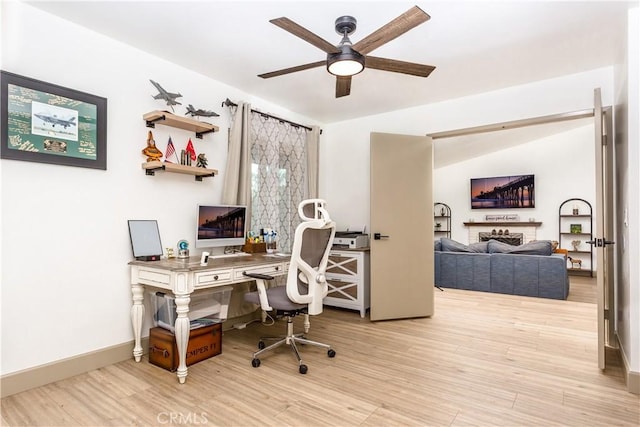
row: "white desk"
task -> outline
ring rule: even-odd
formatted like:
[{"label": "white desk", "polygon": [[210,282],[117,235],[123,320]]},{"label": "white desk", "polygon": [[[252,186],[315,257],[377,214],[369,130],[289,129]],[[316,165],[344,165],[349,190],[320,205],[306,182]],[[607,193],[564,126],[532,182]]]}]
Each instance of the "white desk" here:
[{"label": "white desk", "polygon": [[149,262],[143,261],[133,261],[129,263],[131,271],[131,285],[133,300],[131,315],[135,341],[133,353],[136,362],[140,361],[143,354],[143,349],[141,343],[141,332],[145,309],[143,304],[146,285],[172,292],[175,297],[177,316],[175,324],[175,334],[179,360],[177,375],[180,383],[184,383],[187,377],[186,352],[189,337],[190,323],[188,316],[191,292],[199,290],[254,280],[243,275],[244,272],[262,273],[274,276],[286,274],[289,264],[289,258],[275,255],[259,254],[254,254],[250,256],[210,259],[207,266],[200,266],[200,257],[191,257],[187,259],[174,259]]}]

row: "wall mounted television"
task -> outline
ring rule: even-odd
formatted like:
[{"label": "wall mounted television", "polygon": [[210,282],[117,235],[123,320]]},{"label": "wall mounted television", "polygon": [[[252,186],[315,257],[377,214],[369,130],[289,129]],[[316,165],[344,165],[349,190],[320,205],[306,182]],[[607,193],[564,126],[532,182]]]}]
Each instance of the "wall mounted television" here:
[{"label": "wall mounted television", "polygon": [[471,178],[470,182],[471,196],[471,209],[502,209],[525,208],[535,208],[535,183],[534,174],[529,175],[520,175],[496,177],[478,178]]},{"label": "wall mounted television", "polygon": [[244,245],[245,241],[247,207],[238,205],[197,205],[197,228],[195,244],[196,248],[202,248],[232,246]]}]

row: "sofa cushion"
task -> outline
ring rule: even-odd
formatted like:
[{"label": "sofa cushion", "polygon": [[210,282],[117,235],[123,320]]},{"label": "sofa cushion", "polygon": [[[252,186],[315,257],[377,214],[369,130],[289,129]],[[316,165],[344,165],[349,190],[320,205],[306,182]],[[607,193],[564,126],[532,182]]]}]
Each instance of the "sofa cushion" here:
[{"label": "sofa cushion", "polygon": [[488,249],[488,253],[505,253],[512,254],[535,255],[544,255],[549,256],[553,253],[551,241],[547,240],[543,241],[534,241],[518,246],[514,246],[494,240],[489,240],[487,247]]},{"label": "sofa cushion", "polygon": [[434,251],[441,251],[442,249],[442,245],[440,240],[436,240],[434,243]]},{"label": "sofa cushion", "polygon": [[451,239],[445,238],[440,238],[441,246],[441,251],[454,252],[481,253],[487,253],[487,242],[481,242],[473,243],[469,245],[465,245],[461,243]]}]

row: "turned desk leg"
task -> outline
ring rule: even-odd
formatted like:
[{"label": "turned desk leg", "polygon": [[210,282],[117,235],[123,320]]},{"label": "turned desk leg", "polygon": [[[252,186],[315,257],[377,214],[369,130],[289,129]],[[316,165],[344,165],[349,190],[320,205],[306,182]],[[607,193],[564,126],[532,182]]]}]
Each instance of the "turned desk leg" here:
[{"label": "turned desk leg", "polygon": [[131,317],[134,335],[135,343],[133,351],[133,355],[136,362],[140,362],[143,353],[143,349],[141,343],[141,334],[142,324],[145,312],[145,309],[143,304],[144,298],[144,287],[139,284],[132,284],[133,304],[131,310]]},{"label": "turned desk leg", "polygon": [[179,361],[177,372],[178,379],[181,384],[185,382],[187,376],[186,355],[189,337],[190,327],[190,322],[188,316],[190,299],[189,295],[176,296],[175,300],[177,316],[175,323],[175,335]]}]

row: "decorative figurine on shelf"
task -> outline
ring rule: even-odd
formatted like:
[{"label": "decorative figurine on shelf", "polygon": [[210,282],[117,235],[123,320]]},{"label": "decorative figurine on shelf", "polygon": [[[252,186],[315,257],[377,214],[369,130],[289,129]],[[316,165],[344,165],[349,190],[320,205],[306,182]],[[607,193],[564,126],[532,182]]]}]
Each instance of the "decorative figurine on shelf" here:
[{"label": "decorative figurine on shelf", "polygon": [[444,207],[442,207],[441,210],[440,215],[444,217],[446,212]]},{"label": "decorative figurine on shelf", "polygon": [[582,265],[582,260],[573,258],[572,257],[568,257],[568,259],[571,263],[571,268],[574,269],[581,269]]},{"label": "decorative figurine on shelf", "polygon": [[175,258],[174,250],[175,249],[167,247],[169,248],[165,248],[167,253],[167,257],[168,259],[172,259]]},{"label": "decorative figurine on shelf", "polygon": [[574,240],[571,242],[574,251],[579,251],[579,246],[581,245],[581,241],[579,240]]},{"label": "decorative figurine on shelf", "polygon": [[156,147],[152,132],[148,131],[147,146],[142,150],[142,154],[147,155],[147,162],[156,161],[160,160],[164,154]]},{"label": "decorative figurine on shelf", "polygon": [[208,161],[204,153],[202,153],[197,156],[197,160],[196,167],[205,168],[207,168]]}]

